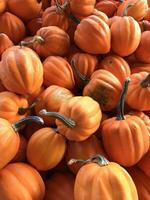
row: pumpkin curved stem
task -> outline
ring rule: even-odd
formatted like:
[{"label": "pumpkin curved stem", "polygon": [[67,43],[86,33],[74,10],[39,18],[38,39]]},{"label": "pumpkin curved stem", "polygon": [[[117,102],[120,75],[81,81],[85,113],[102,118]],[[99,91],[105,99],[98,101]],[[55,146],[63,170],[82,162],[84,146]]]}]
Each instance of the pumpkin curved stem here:
[{"label": "pumpkin curved stem", "polygon": [[32,45],[33,43],[37,42],[41,44],[44,43],[44,39],[40,36],[35,35],[32,40],[28,41],[21,41],[19,45],[20,45],[20,47]]},{"label": "pumpkin curved stem", "polygon": [[78,159],[73,159],[69,160],[68,165],[71,165],[75,163],[84,164],[82,165],[86,164],[91,163],[91,162],[96,163],[101,166],[105,166],[109,164],[109,162],[104,156],[97,154],[99,155],[95,155],[90,158],[86,160]]},{"label": "pumpkin curved stem", "polygon": [[38,113],[42,116],[54,117],[55,118],[61,121],[67,126],[71,128],[74,128],[76,126],[76,122],[73,120],[69,118],[68,118],[60,113],[58,112],[48,112],[44,109],[42,110]]},{"label": "pumpkin curved stem", "polygon": [[126,79],[128,80],[125,80],[122,91],[120,97],[117,109],[117,120],[124,120],[125,119],[124,116],[124,105],[126,94],[128,89],[129,81],[130,83],[130,78]]},{"label": "pumpkin curved stem", "polygon": [[123,11],[123,13],[122,17],[127,16],[128,12],[128,9],[134,5],[135,4],[128,4]]},{"label": "pumpkin curved stem", "polygon": [[67,0],[65,0],[64,4],[60,4],[62,3],[58,0],[55,0],[56,8],[57,8],[56,11],[58,14],[65,14],[65,12],[67,9],[69,5],[69,1]]},{"label": "pumpkin curved stem", "polygon": [[25,108],[21,107],[18,109],[18,113],[19,115],[23,115],[28,111],[29,111],[33,108],[39,103],[40,99],[38,97],[29,107]]},{"label": "pumpkin curved stem", "polygon": [[37,116],[29,116],[16,122],[12,124],[12,127],[16,133],[20,128],[22,126],[25,124],[27,124],[29,122],[34,122],[38,124],[42,124],[40,125],[44,124],[44,122],[42,118]]},{"label": "pumpkin curved stem", "polygon": [[91,80],[84,75],[82,74],[81,73],[77,67],[74,60],[71,60],[71,66],[74,70],[77,76],[84,84],[84,85],[88,85],[86,84]]},{"label": "pumpkin curved stem", "polygon": [[141,83],[141,87],[145,88],[150,87],[150,73]]}]

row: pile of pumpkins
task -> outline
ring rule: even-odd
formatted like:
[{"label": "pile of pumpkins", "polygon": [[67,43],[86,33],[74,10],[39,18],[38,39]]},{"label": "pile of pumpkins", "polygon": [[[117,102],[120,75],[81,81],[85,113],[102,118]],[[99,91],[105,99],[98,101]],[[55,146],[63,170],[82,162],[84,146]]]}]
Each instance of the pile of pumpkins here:
[{"label": "pile of pumpkins", "polygon": [[150,200],[150,63],[150,0],[144,0],[41,0],[0,0],[0,137],[0,200],[137,200]]}]

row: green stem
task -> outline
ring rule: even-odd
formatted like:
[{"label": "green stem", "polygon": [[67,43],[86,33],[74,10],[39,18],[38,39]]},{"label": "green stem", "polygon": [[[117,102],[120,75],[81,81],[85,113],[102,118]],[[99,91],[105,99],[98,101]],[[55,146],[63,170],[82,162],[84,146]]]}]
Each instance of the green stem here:
[{"label": "green stem", "polygon": [[44,109],[42,110],[38,113],[42,116],[54,117],[55,118],[59,120],[65,124],[67,126],[71,128],[74,128],[76,126],[76,122],[75,121],[71,119],[66,117],[66,116],[63,115],[58,112],[48,112]]},{"label": "green stem", "polygon": [[122,17],[129,15],[128,14],[128,9],[134,5],[135,4],[128,4],[123,11],[123,13]]},{"label": "green stem", "polygon": [[77,24],[77,25],[80,24],[80,20],[76,17],[72,14],[74,13],[70,13],[69,16],[69,18]]},{"label": "green stem", "polygon": [[128,88],[128,84],[129,86],[130,79],[128,78],[129,79],[125,80],[122,91],[120,97],[119,102],[117,108],[117,120],[124,120],[125,119],[124,116],[124,104],[126,95]]},{"label": "green stem", "polygon": [[145,88],[150,87],[150,73],[141,83],[141,87]]},{"label": "green stem", "polygon": [[15,131],[16,133],[20,128],[20,127],[30,122],[34,122],[38,124],[42,124],[40,125],[44,124],[44,122],[42,118],[37,116],[29,116],[16,122],[12,124],[12,127]]},{"label": "green stem", "polygon": [[105,166],[109,164],[109,162],[104,156],[100,155],[95,155],[90,158],[86,160],[78,159],[73,159],[69,160],[68,165],[77,164],[75,163],[79,164],[83,164],[82,165],[90,163],[96,163],[101,166]]}]

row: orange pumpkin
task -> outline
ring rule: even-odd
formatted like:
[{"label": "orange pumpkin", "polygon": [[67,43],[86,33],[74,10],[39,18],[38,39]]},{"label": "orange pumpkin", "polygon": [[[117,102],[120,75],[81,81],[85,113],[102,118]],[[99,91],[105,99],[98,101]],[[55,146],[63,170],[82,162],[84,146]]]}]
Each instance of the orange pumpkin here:
[{"label": "orange pumpkin", "polygon": [[0,0],[0,14],[2,14],[6,9],[6,0]]},{"label": "orange pumpkin", "polygon": [[138,194],[139,200],[149,200],[150,198],[150,178],[143,173],[142,171],[135,167],[136,168],[134,168],[130,170],[129,169],[129,174],[130,174],[136,186]]},{"label": "orange pumpkin", "polygon": [[122,16],[125,12],[127,16],[131,16],[132,17],[136,20],[139,21],[143,19],[144,17],[145,16],[146,16],[148,9],[148,7],[147,0],[127,0],[125,1],[119,6],[116,14],[119,16]]},{"label": "orange pumpkin", "polygon": [[101,199],[110,200],[108,199],[115,200],[117,199],[122,200],[138,200],[138,196],[136,188],[134,183],[131,177],[125,169],[116,163],[112,162],[109,163],[104,157],[100,156],[93,156],[92,158],[86,161],[80,162],[84,164],[85,164],[79,171],[77,175],[75,180],[74,193],[74,200],[96,200]]},{"label": "orange pumpkin", "polygon": [[149,132],[143,120],[139,117],[130,115],[125,115],[124,117],[124,101],[128,86],[130,80],[126,80],[124,86],[123,90],[121,94],[120,99],[118,106],[118,110],[117,117],[113,117],[106,120],[102,122],[101,129],[101,134],[104,147],[106,152],[110,158],[112,160],[122,165],[127,167],[135,165],[147,152],[149,148],[150,143],[149,138]]},{"label": "orange pumpkin", "polygon": [[5,33],[0,33],[0,45],[1,43],[0,48],[0,57],[4,51],[8,48],[14,45],[13,44],[13,43]]},{"label": "orange pumpkin", "polygon": [[[39,97],[40,101],[35,108],[36,114],[38,115],[40,110],[45,109],[48,111],[58,112],[62,103],[73,97],[73,95],[70,90],[67,89],[56,85],[52,85],[47,88],[43,92]],[[47,117],[43,117],[45,124],[49,125],[55,125],[55,119]]]},{"label": "orange pumpkin", "polygon": [[49,27],[44,27],[38,30],[35,37],[34,36],[33,44],[34,42],[33,46],[36,52],[42,57],[47,57],[51,55],[62,56],[66,55],[69,49],[70,43],[70,39],[68,34],[63,30],[58,27],[54,26],[47,26]]},{"label": "orange pumpkin", "polygon": [[40,88],[43,82],[43,67],[41,62],[37,54],[31,49],[27,47],[14,46],[8,49],[3,53],[0,65],[1,65],[0,70],[0,78],[3,84],[8,90],[13,92],[16,93],[26,95],[30,95],[32,94]]},{"label": "orange pumpkin", "polygon": [[111,47],[112,51],[122,57],[127,56],[133,53],[137,48],[140,42],[141,38],[141,31],[138,22],[131,17],[129,17],[125,16],[113,22],[110,28],[111,32]]},{"label": "orange pumpkin", "polygon": [[135,56],[138,61],[145,63],[150,63],[149,52],[150,52],[149,48],[150,50],[149,46],[150,48],[150,31],[144,31],[141,36],[141,40],[139,45],[135,52]]},{"label": "orange pumpkin", "polygon": [[18,17],[14,15],[9,12],[4,12],[0,17],[1,26],[0,27],[0,33],[5,33],[12,41],[12,42],[16,44],[22,40],[25,36],[25,27],[22,21]]},{"label": "orange pumpkin", "polygon": [[93,134],[99,127],[102,115],[100,107],[98,103],[91,98],[90,97],[76,96],[69,99],[60,106],[59,112],[46,112],[46,110],[41,110],[40,115],[44,116],[48,116],[55,117],[56,119],[57,131],[68,139],[74,141],[83,141],[85,140]]},{"label": "orange pumpkin", "polygon": [[150,8],[149,8],[145,16],[144,15],[144,20],[148,20],[150,23]]},{"label": "orange pumpkin", "polygon": [[111,56],[107,56],[100,62],[99,67],[99,68],[104,69],[109,71],[114,75],[120,80],[120,81],[122,85],[125,80],[125,79],[129,77],[131,73],[130,68],[128,64],[122,57],[115,55],[109,55]]},{"label": "orange pumpkin", "polygon": [[[101,141],[94,135],[92,135],[92,136],[85,140],[81,142],[69,141],[68,142],[67,146],[66,157],[65,155],[67,161],[68,161],[73,158],[76,159],[88,159],[90,157],[96,155],[94,154],[99,154],[105,156],[107,156],[106,155],[103,148]],[[83,165],[79,163],[75,163],[71,165],[68,164],[69,169],[75,174],[77,174],[77,173],[82,166]]]},{"label": "orange pumpkin", "polygon": [[89,82],[84,88],[83,91],[83,95],[86,96],[90,96],[100,104],[102,110],[105,111],[110,111],[115,108],[119,99],[120,91],[121,93],[122,86],[120,82],[117,77],[116,77],[110,72],[106,70],[100,69],[98,70],[97,70],[93,73]]},{"label": "orange pumpkin", "polygon": [[52,26],[57,26],[64,30],[64,31],[68,31],[67,30],[69,26],[69,19],[67,15],[65,14],[65,10],[61,9],[59,9],[63,6],[58,7],[60,6],[50,6],[52,7],[48,7],[43,13],[42,18],[42,25],[43,27]]},{"label": "orange pumpkin", "polygon": [[150,110],[150,103],[149,105],[150,97],[150,87],[149,89],[150,81],[150,74],[146,72],[138,72],[140,73],[135,73],[130,76],[131,80],[131,82],[129,86],[128,91],[126,98],[126,103],[132,108],[141,111],[146,111]]},{"label": "orange pumpkin", "polygon": [[29,199],[36,200],[43,200],[45,193],[45,186],[41,176],[40,175],[34,168],[27,164],[23,163],[19,162],[21,163],[13,163],[8,165],[0,171],[0,199],[7,200],[14,200],[15,197],[18,200],[25,200]]},{"label": "orange pumpkin", "polygon": [[67,172],[65,173],[59,172],[55,172],[50,178],[46,180],[45,185],[46,187],[45,196],[44,200],[73,200],[74,192],[74,179],[73,175]]},{"label": "orange pumpkin", "polygon": [[36,34],[36,33],[42,26],[42,18],[38,17],[39,18],[35,18],[31,20],[28,22],[27,27],[29,31],[32,36]]},{"label": "orange pumpkin", "polygon": [[66,140],[64,136],[60,134],[54,129],[46,127],[47,128],[44,128],[40,129],[33,134],[30,138],[28,142],[27,149],[27,158],[28,162],[32,164],[35,168],[42,171],[46,171],[55,167],[62,159],[65,153],[66,147]]},{"label": "orange pumpkin", "polygon": [[84,51],[88,53],[95,54],[105,54],[109,52],[110,50],[110,40],[111,34],[110,36],[110,31],[109,27],[106,22],[101,19],[97,16],[95,15],[91,15],[81,20],[81,22],[79,23],[75,32],[74,39],[76,45]]},{"label": "orange pumpkin", "polygon": [[50,56],[46,58],[43,63],[44,73],[44,85],[48,86],[53,85],[57,85],[63,87],[67,88],[65,89],[73,90],[75,86],[75,84],[73,72],[71,67],[69,63],[64,58],[57,56]]},{"label": "orange pumpkin", "polygon": [[20,3],[20,0],[13,0],[9,1],[9,0],[7,2],[8,10],[9,8],[10,12],[14,14],[20,18],[26,21],[30,20],[37,17],[39,14],[41,9],[41,5],[43,4],[37,2],[39,1],[36,0],[22,0]]},{"label": "orange pumpkin", "polygon": [[143,63],[137,62],[139,63],[135,63],[131,65],[131,73],[133,74],[134,73],[138,73],[144,71],[150,73],[150,64]]},{"label": "orange pumpkin", "polygon": [[106,14],[96,9],[95,8],[92,14],[92,15],[96,15],[97,16],[101,19],[107,23],[108,23],[109,19]]}]

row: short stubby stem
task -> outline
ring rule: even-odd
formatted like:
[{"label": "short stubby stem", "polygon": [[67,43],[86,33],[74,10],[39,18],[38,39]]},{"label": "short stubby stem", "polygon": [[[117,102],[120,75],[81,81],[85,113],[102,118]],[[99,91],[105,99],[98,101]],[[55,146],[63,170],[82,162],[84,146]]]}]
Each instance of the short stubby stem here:
[{"label": "short stubby stem", "polygon": [[150,73],[141,83],[141,87],[145,88],[150,87]]}]

